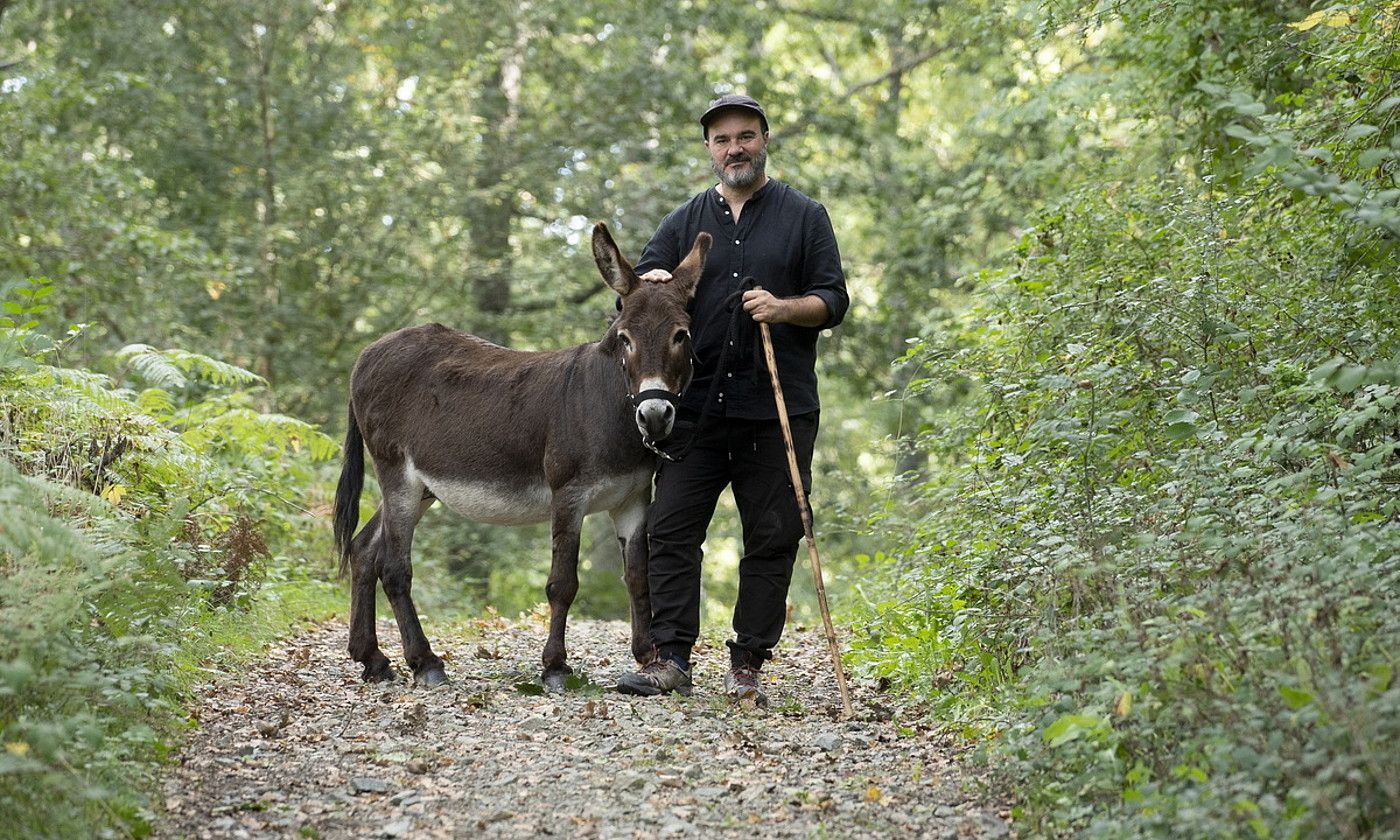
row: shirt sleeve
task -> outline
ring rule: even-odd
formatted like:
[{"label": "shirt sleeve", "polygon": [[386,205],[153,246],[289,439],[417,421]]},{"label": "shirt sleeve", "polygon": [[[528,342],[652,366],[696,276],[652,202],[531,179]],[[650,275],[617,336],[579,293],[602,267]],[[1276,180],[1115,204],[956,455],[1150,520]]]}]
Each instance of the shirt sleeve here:
[{"label": "shirt sleeve", "polygon": [[804,294],[817,296],[827,305],[829,319],[817,329],[833,328],[842,322],[849,307],[849,299],[838,247],[828,213],[822,205],[816,204],[814,210],[808,214],[804,232],[803,278],[805,283]]},{"label": "shirt sleeve", "polygon": [[643,250],[634,270],[639,275],[658,268],[672,273],[683,258],[679,251],[678,223],[679,210],[670,213],[663,219]]}]

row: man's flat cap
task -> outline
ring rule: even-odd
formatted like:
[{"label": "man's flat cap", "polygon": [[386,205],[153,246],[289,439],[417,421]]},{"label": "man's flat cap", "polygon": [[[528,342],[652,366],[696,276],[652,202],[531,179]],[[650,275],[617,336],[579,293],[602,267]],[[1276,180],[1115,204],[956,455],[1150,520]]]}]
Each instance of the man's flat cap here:
[{"label": "man's flat cap", "polygon": [[762,125],[763,131],[767,132],[769,128],[767,117],[762,107],[756,100],[749,96],[741,94],[726,94],[711,101],[708,107],[700,118],[703,133],[707,137],[709,124],[720,112],[730,109],[739,109],[753,112],[759,117]]}]

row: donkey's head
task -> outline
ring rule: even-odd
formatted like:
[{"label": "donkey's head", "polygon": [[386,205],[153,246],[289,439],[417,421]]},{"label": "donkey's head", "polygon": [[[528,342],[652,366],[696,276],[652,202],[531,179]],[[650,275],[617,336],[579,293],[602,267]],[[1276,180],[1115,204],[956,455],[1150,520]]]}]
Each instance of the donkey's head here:
[{"label": "donkey's head", "polygon": [[621,312],[603,343],[613,350],[627,378],[629,398],[635,410],[635,422],[648,446],[670,435],[676,415],[675,402],[692,380],[692,348],[687,307],[693,296],[712,238],[703,232],[698,235],[691,250],[674,271],[671,282],[659,283],[641,281],[618,249],[604,224],[600,223],[594,227],[592,243],[594,256],[605,282],[621,296]]}]

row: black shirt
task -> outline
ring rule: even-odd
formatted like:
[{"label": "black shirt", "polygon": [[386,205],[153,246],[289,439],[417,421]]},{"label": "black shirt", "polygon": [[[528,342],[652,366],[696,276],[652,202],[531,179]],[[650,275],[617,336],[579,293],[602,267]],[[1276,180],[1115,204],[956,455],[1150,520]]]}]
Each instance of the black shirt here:
[{"label": "black shirt", "polygon": [[[680,400],[681,408],[700,413],[711,388],[729,325],[731,297],[746,276],[779,298],[817,295],[827,306],[829,318],[821,327],[811,328],[788,324],[770,324],[778,370],[788,412],[793,415],[819,410],[815,362],[817,338],[822,330],[839,325],[850,305],[837,245],[827,210],[819,203],[786,184],[771,179],[745,202],[736,226],[726,202],[715,187],[704,191],[666,216],[646,246],[635,268],[639,275],[656,268],[672,271],[690,250],[699,231],[708,232],[714,239],[691,305],[693,347],[698,362],[692,383]],[[777,412],[754,321],[741,313],[724,380],[709,414],[746,419],[775,419]]]}]

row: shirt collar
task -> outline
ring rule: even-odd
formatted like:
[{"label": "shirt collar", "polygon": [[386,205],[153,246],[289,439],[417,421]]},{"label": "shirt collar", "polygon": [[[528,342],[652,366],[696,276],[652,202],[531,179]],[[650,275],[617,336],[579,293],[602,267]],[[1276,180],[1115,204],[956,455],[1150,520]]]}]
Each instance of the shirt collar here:
[{"label": "shirt collar", "polygon": [[[745,201],[746,205],[757,203],[759,201],[772,190],[777,181],[770,176],[765,184],[760,188]],[[722,206],[727,206],[728,202],[719,192],[718,184],[709,190],[715,202]]]}]

